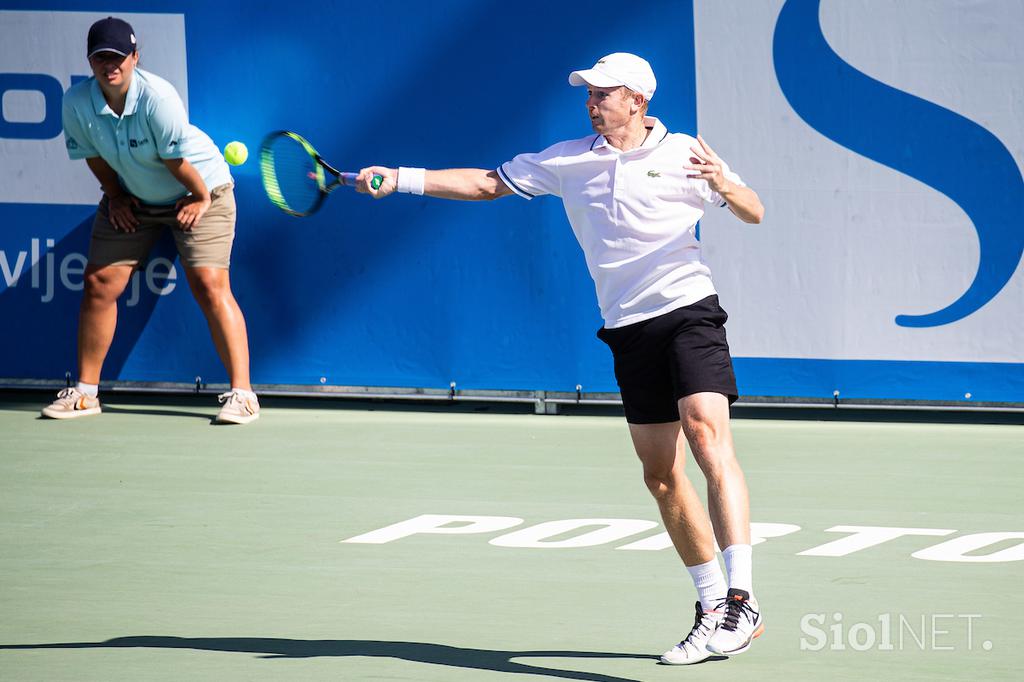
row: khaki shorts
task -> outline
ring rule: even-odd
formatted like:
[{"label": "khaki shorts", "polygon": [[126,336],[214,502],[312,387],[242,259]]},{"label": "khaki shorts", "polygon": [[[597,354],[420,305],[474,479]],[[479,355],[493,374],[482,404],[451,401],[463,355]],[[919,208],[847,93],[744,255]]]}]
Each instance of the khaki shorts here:
[{"label": "khaki shorts", "polygon": [[189,267],[213,267],[227,269],[230,263],[230,256],[235,230],[236,208],[232,183],[215,187],[211,192],[211,205],[200,221],[191,231],[185,232],[177,227],[175,206],[138,205],[133,207],[133,212],[139,223],[134,233],[117,231],[109,221],[107,196],[100,201],[93,225],[89,253],[89,263],[95,265],[138,265],[144,261],[165,228],[171,228],[183,266]]}]

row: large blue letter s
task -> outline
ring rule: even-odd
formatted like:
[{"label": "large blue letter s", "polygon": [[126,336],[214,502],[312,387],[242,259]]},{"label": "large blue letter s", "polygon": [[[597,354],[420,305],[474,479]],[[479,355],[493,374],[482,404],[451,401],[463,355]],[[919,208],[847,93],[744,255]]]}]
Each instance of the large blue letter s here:
[{"label": "large blue letter s", "polygon": [[968,290],[947,307],[926,315],[897,315],[896,324],[907,327],[931,327],[952,323],[974,313],[998,294],[1015,272],[1024,249],[1024,181],[1015,160],[1002,143],[986,129],[956,113],[872,79],[842,60],[826,43],[819,21],[820,0],[788,0],[781,10],[774,33],[773,49],[775,68],[780,87],[793,109],[806,123],[836,143],[923,182],[950,198],[964,210],[978,232],[980,255],[978,270]]}]

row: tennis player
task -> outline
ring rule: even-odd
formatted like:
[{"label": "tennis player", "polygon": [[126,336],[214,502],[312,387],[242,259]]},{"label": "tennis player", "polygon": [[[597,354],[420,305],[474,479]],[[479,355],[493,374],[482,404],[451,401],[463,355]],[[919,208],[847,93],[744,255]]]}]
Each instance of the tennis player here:
[{"label": "tennis player", "polygon": [[104,191],[93,224],[78,329],[78,385],[61,391],[55,401],[41,412],[46,417],[65,419],[100,414],[98,387],[101,370],[116,328],[116,301],[165,228],[172,230],[189,285],[208,322],[214,343],[229,376],[232,390],[218,397],[223,405],[215,421],[242,425],[259,418],[259,403],[250,386],[248,342],[244,318],[230,288],[229,265],[236,215],[232,176],[219,150],[205,133],[189,123],[181,98],[169,82],[137,67],[139,59],[136,36],[130,24],[110,16],[91,25],[87,40],[87,57],[94,76],[70,88],[63,101],[63,123],[66,146],[71,159],[84,159]]},{"label": "tennis player", "polygon": [[[493,170],[368,167],[359,172],[358,189],[379,199],[396,191],[459,200],[489,200],[514,194],[526,199],[548,194],[560,197],[594,280],[604,323],[597,336],[610,347],[633,444],[642,463],[645,482],[657,502],[667,530],[698,591],[695,622],[687,635],[660,659],[667,664],[692,664],[716,654],[732,655],[744,652],[763,630],[763,617],[753,595],[748,490],[731,441],[729,407],[738,395],[724,325],[728,316],[719,303],[708,266],[702,260],[695,227],[708,205],[729,208],[742,222],[759,223],[765,211],[758,197],[701,138],[669,132],[659,120],[646,114],[657,83],[649,62],[633,54],[616,53],[602,58],[590,69],[571,72],[568,83],[587,88],[586,108],[594,134],[556,144],[541,152],[521,154]],[[685,439],[707,480],[710,518],[684,472]],[[715,555],[715,538],[723,549],[727,580]],[[385,178],[377,190],[368,184],[375,173]]]}]

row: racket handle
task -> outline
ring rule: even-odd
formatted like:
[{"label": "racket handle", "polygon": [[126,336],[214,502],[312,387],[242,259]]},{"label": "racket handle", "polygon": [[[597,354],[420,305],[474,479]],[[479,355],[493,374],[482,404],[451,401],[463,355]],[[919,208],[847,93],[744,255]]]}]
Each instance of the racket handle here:
[{"label": "racket handle", "polygon": [[[342,172],[339,176],[343,185],[350,186],[355,186],[358,174],[350,172]],[[383,181],[383,175],[375,174],[370,184],[373,189],[379,189]]]}]

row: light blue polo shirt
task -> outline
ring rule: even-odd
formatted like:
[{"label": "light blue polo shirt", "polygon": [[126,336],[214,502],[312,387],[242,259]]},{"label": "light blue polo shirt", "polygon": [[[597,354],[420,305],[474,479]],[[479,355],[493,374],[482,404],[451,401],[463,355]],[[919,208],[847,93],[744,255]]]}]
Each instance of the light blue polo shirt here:
[{"label": "light blue polo shirt", "polygon": [[121,116],[116,115],[107,103],[95,78],[90,78],[73,86],[63,98],[63,122],[66,147],[71,159],[101,157],[117,172],[121,186],[147,204],[172,204],[189,192],[170,172],[160,159],[185,159],[196,168],[209,190],[232,181],[228,166],[215,144],[203,131],[190,124],[182,101],[172,84],[154,74],[136,68],[128,89],[124,110]]}]

